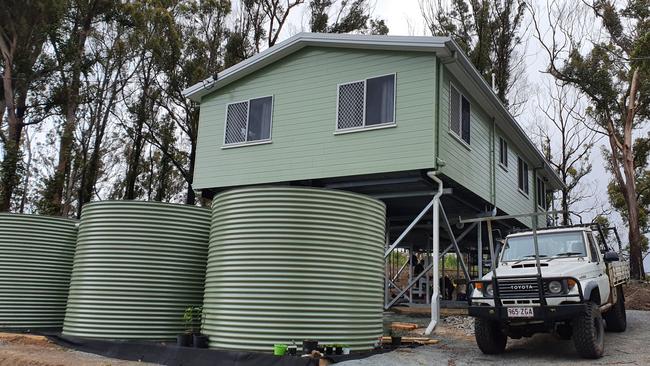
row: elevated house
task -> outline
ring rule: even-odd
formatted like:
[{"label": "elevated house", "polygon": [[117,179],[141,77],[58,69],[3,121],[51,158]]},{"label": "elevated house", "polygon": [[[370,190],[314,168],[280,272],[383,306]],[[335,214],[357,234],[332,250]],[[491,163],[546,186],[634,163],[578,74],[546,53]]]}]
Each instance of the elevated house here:
[{"label": "elevated house", "polygon": [[[528,135],[509,113],[457,45],[448,37],[377,36],[300,33],[186,90],[187,97],[201,104],[194,186],[206,198],[232,187],[256,185],[284,185],[320,187],[353,191],[378,198],[387,204],[387,251],[386,307],[403,300],[413,301],[428,285],[413,273],[414,263],[397,264],[387,252],[394,249],[422,254],[427,269],[433,266],[428,256],[432,241],[439,239],[440,251],[458,251],[465,277],[475,277],[482,273],[490,258],[490,250],[483,242],[486,235],[485,224],[461,225],[458,219],[492,215],[519,214],[547,210],[547,194],[562,187],[562,183]],[[499,222],[493,229],[497,236],[531,224],[530,218],[521,217]],[[434,194],[441,192],[438,221],[433,221]],[[397,281],[402,272],[408,272],[408,286]]]}]

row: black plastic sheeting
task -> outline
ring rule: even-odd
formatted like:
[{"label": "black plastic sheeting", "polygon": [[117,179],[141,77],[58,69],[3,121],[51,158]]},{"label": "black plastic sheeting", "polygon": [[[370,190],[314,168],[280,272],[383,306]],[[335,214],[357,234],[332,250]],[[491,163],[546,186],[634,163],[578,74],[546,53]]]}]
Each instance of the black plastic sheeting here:
[{"label": "black plastic sheeting", "polygon": [[[64,347],[117,359],[154,363],[170,366],[299,366],[319,366],[319,359],[305,358],[297,356],[275,356],[270,354],[250,352],[242,352],[184,347],[179,347],[174,344],[132,341],[106,340],[73,337],[50,333],[44,335],[53,342]],[[341,362],[347,360],[365,358],[384,351],[357,353],[349,355],[327,355],[326,358],[333,362]]]}]

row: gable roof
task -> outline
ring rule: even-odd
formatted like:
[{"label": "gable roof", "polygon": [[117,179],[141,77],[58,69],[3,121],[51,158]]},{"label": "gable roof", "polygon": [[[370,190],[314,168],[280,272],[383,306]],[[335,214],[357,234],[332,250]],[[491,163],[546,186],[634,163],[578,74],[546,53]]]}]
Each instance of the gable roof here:
[{"label": "gable roof", "polygon": [[472,91],[471,95],[482,107],[491,106],[493,111],[495,124],[519,147],[530,153],[526,156],[533,169],[543,170],[553,188],[561,189],[563,184],[558,176],[518,123],[506,108],[460,48],[450,37],[395,36],[312,33],[300,33],[235,65],[220,72],[214,76],[189,87],[183,91],[183,96],[200,103],[201,98],[266,66],[308,46],[399,51],[410,51],[435,53],[453,76],[468,89]]}]

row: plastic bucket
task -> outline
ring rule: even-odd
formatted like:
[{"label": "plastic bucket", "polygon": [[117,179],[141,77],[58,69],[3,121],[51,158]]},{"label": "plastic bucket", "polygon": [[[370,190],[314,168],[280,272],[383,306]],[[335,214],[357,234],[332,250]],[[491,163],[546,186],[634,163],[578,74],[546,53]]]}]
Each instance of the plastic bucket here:
[{"label": "plastic bucket", "polygon": [[282,356],[286,353],[288,346],[284,344],[275,344],[274,347],[274,355],[278,356]]}]

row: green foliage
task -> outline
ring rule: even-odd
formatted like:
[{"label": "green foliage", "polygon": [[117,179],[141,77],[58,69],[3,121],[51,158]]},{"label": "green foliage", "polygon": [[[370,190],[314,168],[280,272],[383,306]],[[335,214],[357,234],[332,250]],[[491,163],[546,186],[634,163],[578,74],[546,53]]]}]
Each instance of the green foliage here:
[{"label": "green foliage", "polygon": [[513,82],[512,77],[514,65],[513,60],[515,49],[522,41],[519,31],[522,25],[527,2],[520,0],[480,1],[462,0],[452,0],[448,9],[442,8],[441,2],[434,0],[428,0],[421,3],[422,10],[427,24],[432,34],[443,36],[450,35],[467,55],[472,63],[488,83],[492,83],[492,73],[495,73],[497,94],[503,103],[508,105],[507,95]]},{"label": "green foliage", "polygon": [[[310,24],[312,32],[325,33],[349,33],[384,34],[388,34],[388,28],[384,20],[371,18],[371,8],[369,0],[312,0],[309,4],[311,15]],[[335,12],[334,21],[330,22],[330,13]],[[333,8],[338,7],[338,9]]]},{"label": "green foliage", "polygon": [[395,250],[389,254],[390,259],[393,263],[396,262],[398,267],[400,267],[405,263],[408,261],[408,257],[405,253]]},{"label": "green foliage", "polygon": [[[650,232],[650,162],[649,158],[650,154],[650,133],[645,137],[637,138],[633,146],[636,185],[637,193],[636,193],[639,210],[638,222],[643,232],[646,233]],[[628,208],[623,194],[617,181],[613,178],[608,185],[608,195],[610,203],[616,210],[620,212],[624,221],[628,221]]]},{"label": "green foliage", "polygon": [[454,269],[458,268],[458,262],[457,257],[455,253],[446,253],[443,259],[445,268],[445,270]]}]

